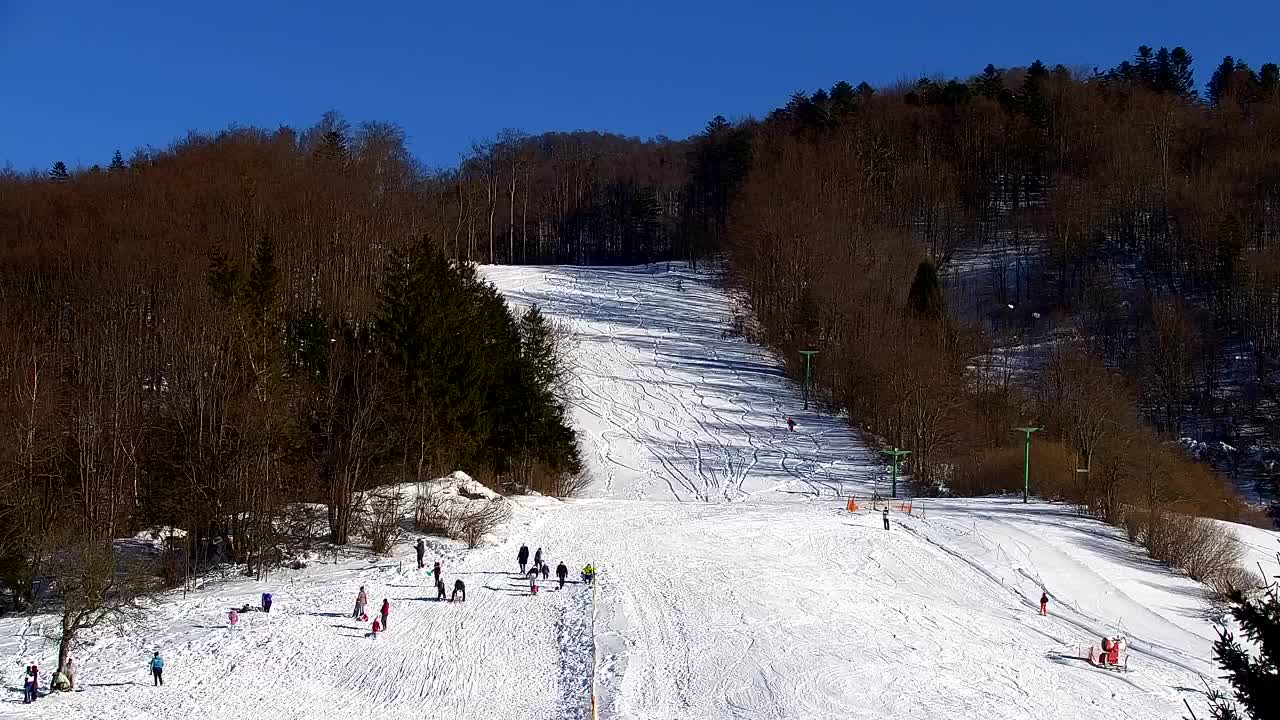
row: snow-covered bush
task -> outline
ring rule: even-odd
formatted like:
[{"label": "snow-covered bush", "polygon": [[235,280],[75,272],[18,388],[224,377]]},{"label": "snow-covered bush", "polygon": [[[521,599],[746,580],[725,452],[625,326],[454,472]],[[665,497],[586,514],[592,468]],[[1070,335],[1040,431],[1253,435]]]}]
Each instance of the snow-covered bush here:
[{"label": "snow-covered bush", "polygon": [[449,476],[420,485],[415,503],[415,527],[422,532],[441,535],[466,542],[469,547],[477,547],[484,537],[510,518],[510,505],[504,498],[462,472],[456,472]]}]

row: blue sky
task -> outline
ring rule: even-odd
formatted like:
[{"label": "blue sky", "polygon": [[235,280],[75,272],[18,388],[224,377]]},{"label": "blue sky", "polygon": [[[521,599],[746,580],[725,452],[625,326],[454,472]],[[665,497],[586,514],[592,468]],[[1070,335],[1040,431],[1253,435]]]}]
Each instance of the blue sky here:
[{"label": "blue sky", "polygon": [[1110,66],[1132,54],[1138,44],[1184,46],[1195,56],[1198,88],[1225,53],[1245,58],[1254,66],[1280,59],[1280,3],[1258,2],[1229,8],[1201,2],[954,2],[939,0],[876,3],[730,0],[596,0],[484,0],[344,3],[261,0],[257,2],[0,0],[0,166],[45,168],[60,159],[75,167],[107,162],[115,148],[161,147],[190,130],[218,130],[231,124],[305,127],[333,108],[351,120],[386,120],[405,128],[415,156],[433,166],[451,165],[468,143],[510,126],[528,131],[598,129],[631,135],[685,137],[714,116],[762,115],[798,89],[811,91],[843,79],[881,84],[925,73],[968,76],[992,61],[999,66],[1024,65],[1037,58],[1051,64]]}]

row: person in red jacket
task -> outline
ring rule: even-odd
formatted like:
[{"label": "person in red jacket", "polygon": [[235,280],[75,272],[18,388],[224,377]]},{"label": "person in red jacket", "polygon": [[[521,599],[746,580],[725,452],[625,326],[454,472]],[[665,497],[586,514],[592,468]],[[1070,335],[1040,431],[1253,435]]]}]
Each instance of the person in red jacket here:
[{"label": "person in red jacket", "polygon": [[380,631],[382,630],[379,620],[375,618],[372,624],[372,628],[371,632],[369,636],[375,639]]},{"label": "person in red jacket", "polygon": [[388,628],[389,600],[384,598],[380,611],[382,628],[384,630]]}]

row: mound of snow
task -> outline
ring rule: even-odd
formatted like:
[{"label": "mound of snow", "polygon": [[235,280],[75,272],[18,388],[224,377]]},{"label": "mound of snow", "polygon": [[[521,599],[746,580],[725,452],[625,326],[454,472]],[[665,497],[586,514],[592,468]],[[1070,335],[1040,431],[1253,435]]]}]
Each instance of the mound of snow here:
[{"label": "mound of snow", "polygon": [[463,472],[459,471],[447,476],[414,486],[412,490],[415,526],[422,531],[468,541],[472,545],[476,545],[510,517],[510,507],[505,498]]}]

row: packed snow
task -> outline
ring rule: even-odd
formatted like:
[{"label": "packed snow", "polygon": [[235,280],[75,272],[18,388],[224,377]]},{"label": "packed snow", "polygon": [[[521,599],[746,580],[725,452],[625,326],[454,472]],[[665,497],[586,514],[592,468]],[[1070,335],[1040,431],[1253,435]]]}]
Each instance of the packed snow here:
[{"label": "packed snow", "polygon": [[[143,717],[254,718],[589,718],[595,705],[601,718],[986,718],[1181,717],[1184,698],[1201,713],[1205,683],[1219,683],[1210,656],[1215,611],[1204,588],[1150,560],[1116,530],[1059,505],[998,498],[890,502],[890,530],[868,496],[885,491],[884,468],[842,419],[802,409],[800,389],[782,375],[774,358],[730,333],[734,305],[705,275],[655,266],[642,268],[485,268],[486,273],[517,305],[535,302],[572,331],[569,353],[577,375],[567,391],[593,483],[581,499],[511,498],[512,518],[472,551],[453,541],[427,537],[426,570],[417,570],[411,531],[390,557],[372,558],[358,547],[258,581],[212,575],[190,593],[169,592],[141,625],[94,630],[76,653],[77,690],[19,705],[22,667],[40,661],[47,679],[56,648],[43,638],[57,621],[48,615],[0,618],[0,650],[10,691],[0,717],[121,719]],[[1105,634],[1126,634],[1130,643],[1129,673],[1095,668],[1075,655]],[[350,613],[359,586],[367,586],[371,609],[391,599],[390,627],[376,639]],[[535,596],[515,565],[519,545],[543,549],[553,575]],[[1253,561],[1278,574],[1276,532],[1236,527]],[[495,501],[467,477],[456,475],[434,486],[458,507]],[[466,602],[438,602],[428,570],[441,559],[446,586],[465,580]],[[257,602],[260,592],[274,593],[272,613],[246,612],[236,630],[228,629],[227,609]],[[165,687],[152,687],[146,662],[157,649],[165,656]],[[581,582],[578,570],[589,561],[599,570],[596,588]],[[556,589],[554,568],[562,559],[571,571],[564,590]],[[1042,587],[1050,596],[1048,617],[1036,614]],[[846,495],[861,505],[849,513]]]}]

